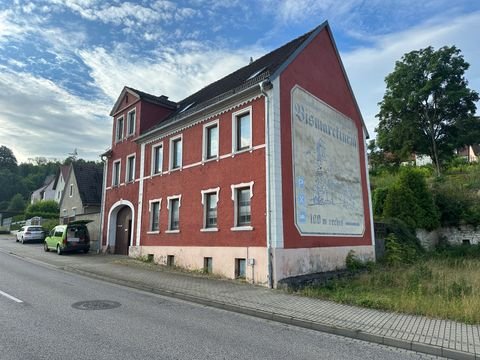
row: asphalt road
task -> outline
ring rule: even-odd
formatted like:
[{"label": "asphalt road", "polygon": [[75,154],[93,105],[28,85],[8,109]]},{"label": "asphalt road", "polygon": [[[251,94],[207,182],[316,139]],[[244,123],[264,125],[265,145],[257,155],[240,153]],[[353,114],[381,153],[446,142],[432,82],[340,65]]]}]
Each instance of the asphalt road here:
[{"label": "asphalt road", "polygon": [[[26,261],[0,251],[0,360],[75,359],[273,359],[431,359],[435,357],[295,327],[189,303],[91,279]],[[78,302],[96,301],[85,305],[75,306]],[[41,251],[41,245],[23,245],[17,246],[31,246]],[[115,309],[104,309],[106,305],[116,305]],[[3,238],[0,247],[6,243]]]}]

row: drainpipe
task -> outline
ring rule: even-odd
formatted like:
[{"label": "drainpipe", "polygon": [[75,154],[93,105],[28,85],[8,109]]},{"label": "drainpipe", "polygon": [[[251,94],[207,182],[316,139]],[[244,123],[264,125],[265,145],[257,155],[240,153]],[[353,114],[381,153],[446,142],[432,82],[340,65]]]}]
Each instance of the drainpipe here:
[{"label": "drainpipe", "polygon": [[106,182],[107,178],[108,162],[108,157],[101,155],[101,159],[104,164],[103,178],[102,185],[101,211],[100,212],[101,219],[100,226],[100,231],[99,242],[97,252],[97,254],[101,252],[102,250],[103,237],[104,221],[105,204],[106,194]]},{"label": "drainpipe", "polygon": [[265,108],[266,144],[265,148],[266,160],[266,193],[267,201],[266,208],[267,217],[266,215],[267,229],[267,260],[268,282],[268,287],[272,289],[274,284],[273,277],[272,251],[271,226],[271,200],[270,177],[270,131],[269,127],[270,123],[270,115],[269,108],[270,104],[269,97],[266,91],[272,89],[272,83],[268,79],[260,83],[260,92],[264,95],[265,99]]}]

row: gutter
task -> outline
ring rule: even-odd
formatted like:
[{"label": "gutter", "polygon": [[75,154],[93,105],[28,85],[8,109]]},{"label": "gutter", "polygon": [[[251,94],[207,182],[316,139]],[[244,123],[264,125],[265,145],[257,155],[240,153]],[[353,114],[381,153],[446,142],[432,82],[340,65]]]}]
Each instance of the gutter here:
[{"label": "gutter", "polygon": [[272,249],[271,242],[272,244],[271,235],[271,197],[270,174],[270,137],[270,114],[269,110],[270,104],[270,99],[265,90],[269,90],[272,88],[272,84],[269,79],[263,81],[259,84],[260,88],[260,92],[265,96],[265,118],[266,134],[265,145],[266,167],[266,196],[267,200],[266,209],[267,217],[266,215],[267,229],[267,263],[268,285],[269,288],[273,288],[274,282],[273,278]]}]

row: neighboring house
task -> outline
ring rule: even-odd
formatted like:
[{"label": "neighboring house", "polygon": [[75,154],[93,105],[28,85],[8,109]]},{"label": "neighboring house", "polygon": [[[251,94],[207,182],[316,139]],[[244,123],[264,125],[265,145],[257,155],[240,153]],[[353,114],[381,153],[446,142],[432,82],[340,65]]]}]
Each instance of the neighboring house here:
[{"label": "neighboring house", "polygon": [[365,144],[368,134],[334,42],[328,22],[178,102],[169,101],[165,96],[158,97],[127,87],[123,89],[110,114],[113,118],[112,148],[103,155],[106,164],[102,245],[105,250],[132,256],[153,256],[155,262],[195,269],[203,269],[231,278],[244,278],[249,282],[274,286],[283,278],[344,267],[347,254],[352,250],[363,259],[374,259],[374,240]]},{"label": "neighboring house", "polygon": [[103,176],[103,164],[81,163],[75,163],[68,167],[68,172],[65,181],[65,188],[59,205],[60,211],[60,222],[64,224],[77,220],[93,220],[87,225],[92,243],[91,247],[94,251],[99,248],[101,217],[101,200]]},{"label": "neighboring house", "polygon": [[54,187],[55,179],[55,175],[50,175],[48,176],[47,176],[42,186],[34,191],[33,192],[31,196],[31,204],[32,204],[41,200],[54,200],[55,198],[55,192]]},{"label": "neighboring house", "polygon": [[480,157],[480,144],[476,144],[476,145],[465,146],[464,148],[458,149],[456,150],[456,154],[460,157],[464,158],[467,162],[471,163],[474,162],[478,162]]},{"label": "neighboring house", "polygon": [[59,169],[55,178],[54,185],[53,183],[53,188],[55,191],[55,201],[59,202],[60,203],[63,193],[65,186],[66,179],[68,175],[70,167],[70,165],[61,165]]}]

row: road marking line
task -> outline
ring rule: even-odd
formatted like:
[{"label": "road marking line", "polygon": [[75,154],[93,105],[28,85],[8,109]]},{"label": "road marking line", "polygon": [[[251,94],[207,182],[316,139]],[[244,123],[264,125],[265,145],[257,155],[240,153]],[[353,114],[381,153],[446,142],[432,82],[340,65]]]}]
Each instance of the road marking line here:
[{"label": "road marking line", "polygon": [[18,303],[23,303],[23,301],[0,290],[0,295],[2,295]]}]

